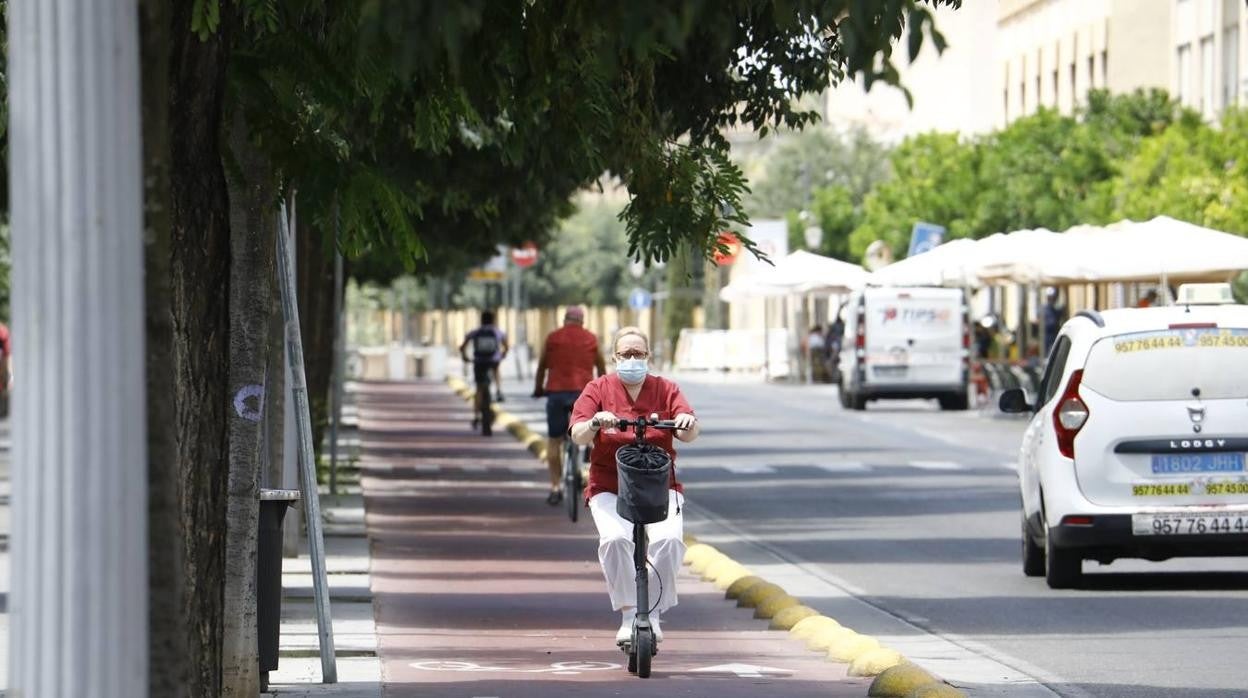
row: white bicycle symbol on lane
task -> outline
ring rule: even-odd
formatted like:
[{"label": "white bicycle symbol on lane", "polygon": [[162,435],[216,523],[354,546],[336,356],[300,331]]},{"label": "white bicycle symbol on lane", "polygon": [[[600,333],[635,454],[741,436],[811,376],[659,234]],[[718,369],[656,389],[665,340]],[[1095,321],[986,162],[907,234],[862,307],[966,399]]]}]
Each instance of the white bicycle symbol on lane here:
[{"label": "white bicycle symbol on lane", "polygon": [[503,672],[518,673],[572,675],[594,671],[609,671],[621,669],[623,665],[607,662],[585,661],[580,662],[574,661],[553,663],[548,667],[529,669],[480,665],[472,662],[448,660],[431,660],[433,661],[413,662],[408,665],[418,670],[429,671],[476,672]]}]

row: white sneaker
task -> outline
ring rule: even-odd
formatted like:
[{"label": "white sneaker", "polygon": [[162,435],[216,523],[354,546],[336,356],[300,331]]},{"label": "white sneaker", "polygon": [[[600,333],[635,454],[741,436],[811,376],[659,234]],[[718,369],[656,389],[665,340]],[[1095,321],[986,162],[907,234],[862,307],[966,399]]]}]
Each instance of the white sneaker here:
[{"label": "white sneaker", "polygon": [[622,620],[621,625],[617,631],[616,638],[617,645],[625,644],[631,641],[632,635],[632,630],[635,614],[635,609],[629,608],[621,610]]}]

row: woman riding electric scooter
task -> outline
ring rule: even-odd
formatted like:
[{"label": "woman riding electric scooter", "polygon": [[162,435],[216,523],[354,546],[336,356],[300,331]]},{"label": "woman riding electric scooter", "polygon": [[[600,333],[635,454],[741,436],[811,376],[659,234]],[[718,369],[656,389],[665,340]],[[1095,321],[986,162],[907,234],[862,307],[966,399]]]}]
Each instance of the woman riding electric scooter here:
[{"label": "woman riding electric scooter", "polygon": [[599,536],[599,555],[613,609],[621,612],[621,622],[615,638],[621,646],[632,644],[634,624],[638,611],[633,538],[634,526],[617,512],[618,486],[616,451],[635,441],[635,434],[619,428],[621,419],[631,421],[656,415],[659,419],[670,420],[672,431],[649,426],[641,433],[646,442],[661,447],[672,460],[667,518],[645,526],[649,567],[650,608],[645,609],[655,642],[662,642],[661,615],[677,603],[676,578],[684,556],[683,527],[683,493],[675,471],[673,437],[689,443],[697,438],[700,430],[695,414],[675,382],[648,373],[649,345],[647,336],[637,327],[625,327],[616,334],[613,356],[617,371],[588,383],[573,408],[571,436],[578,444],[594,444],[586,496]]}]

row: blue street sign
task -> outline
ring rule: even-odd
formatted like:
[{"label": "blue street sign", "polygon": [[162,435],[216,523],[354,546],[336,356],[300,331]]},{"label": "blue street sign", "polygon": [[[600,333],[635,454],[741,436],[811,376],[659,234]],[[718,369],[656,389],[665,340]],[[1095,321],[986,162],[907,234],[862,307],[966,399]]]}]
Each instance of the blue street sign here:
[{"label": "blue street sign", "polygon": [[916,222],[913,226],[909,249],[907,255],[908,257],[923,253],[941,244],[946,231],[945,227],[925,222]]},{"label": "blue street sign", "polygon": [[651,306],[652,300],[652,296],[650,292],[638,287],[631,290],[628,300],[629,307],[635,310],[640,310],[647,309]]}]

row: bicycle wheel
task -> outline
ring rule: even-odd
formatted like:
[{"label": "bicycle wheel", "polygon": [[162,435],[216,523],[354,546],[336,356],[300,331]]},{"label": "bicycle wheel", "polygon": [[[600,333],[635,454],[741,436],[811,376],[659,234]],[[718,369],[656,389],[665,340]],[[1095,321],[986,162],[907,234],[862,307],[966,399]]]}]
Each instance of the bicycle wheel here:
[{"label": "bicycle wheel", "polygon": [[482,435],[487,436],[492,436],[492,428],[493,416],[489,388],[488,384],[478,385],[478,390],[480,409],[480,418]]},{"label": "bicycle wheel", "polygon": [[639,678],[649,678],[651,674],[651,662],[654,652],[654,637],[651,630],[647,628],[635,630],[634,652],[636,657],[636,673]]},{"label": "bicycle wheel", "polygon": [[578,479],[579,466],[576,461],[577,445],[566,437],[563,455],[563,478],[564,500],[570,520],[575,523],[578,519],[579,498],[578,493]]}]

